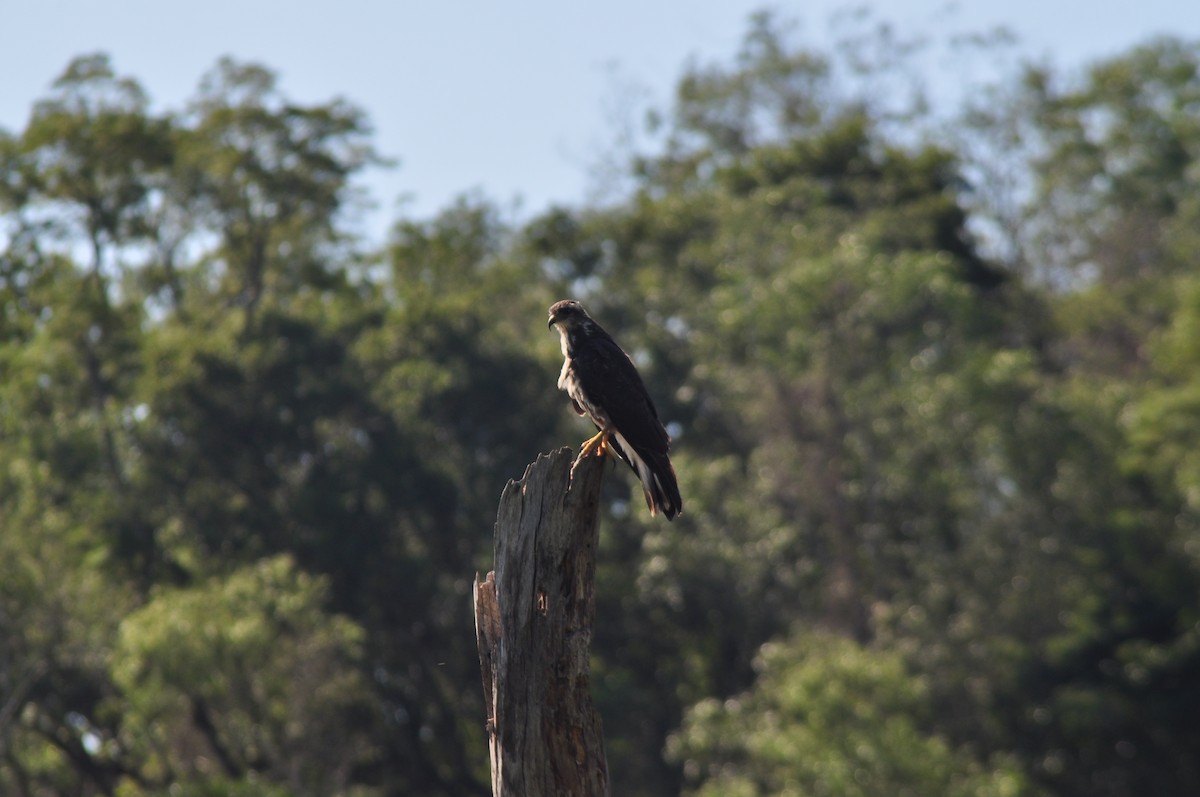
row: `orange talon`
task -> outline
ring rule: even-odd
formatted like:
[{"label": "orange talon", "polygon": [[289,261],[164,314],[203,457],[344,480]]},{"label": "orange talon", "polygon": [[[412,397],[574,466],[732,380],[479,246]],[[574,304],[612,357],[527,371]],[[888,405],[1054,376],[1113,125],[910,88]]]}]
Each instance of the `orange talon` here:
[{"label": "orange talon", "polygon": [[581,447],[580,452],[577,458],[577,462],[584,458],[594,450],[597,456],[603,456],[609,452],[608,444],[608,440],[611,433],[607,430],[601,430],[598,434],[584,442]]}]

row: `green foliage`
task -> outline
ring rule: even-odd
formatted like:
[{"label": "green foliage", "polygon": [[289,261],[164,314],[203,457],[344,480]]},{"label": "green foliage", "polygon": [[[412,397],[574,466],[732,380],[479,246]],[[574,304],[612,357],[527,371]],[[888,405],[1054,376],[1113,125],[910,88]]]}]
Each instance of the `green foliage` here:
[{"label": "green foliage", "polygon": [[100,54],[74,60],[19,132],[0,134],[0,768],[0,793],[27,795],[486,795],[486,736],[469,599],[472,574],[489,569],[496,496],[536,453],[587,434],[553,386],[560,355],[543,317],[551,300],[576,295],[632,353],[670,430],[687,512],[670,524],[651,520],[622,470],[606,486],[592,677],[605,724],[614,794],[1192,795],[1199,790],[1200,568],[1200,295],[1194,273],[1200,203],[1195,189],[1197,45],[1165,38],[1068,77],[1034,68],[977,97],[954,135],[923,118],[918,95],[892,92],[912,46],[881,26],[830,51],[801,47],[775,17],[757,15],[732,63],[690,66],[659,123],[662,147],[635,159],[631,195],[606,207],[558,208],[516,225],[484,197],[465,196],[431,219],[400,219],[379,251],[345,233],[360,171],[379,164],[364,114],[343,100],[304,106],[284,96],[266,67],[221,60],[183,110],[162,114]]},{"label": "green foliage", "polygon": [[921,730],[929,718],[924,682],[907,674],[900,655],[866,650],[847,639],[824,633],[808,633],[765,646],[756,661],[757,677],[754,690],[725,700],[705,699],[689,710],[679,733],[668,741],[668,754],[682,762],[697,795],[775,795],[797,797],[812,795],[958,795],[976,797],[1009,797],[1036,793],[1012,760],[985,766],[963,750],[954,750],[944,739]]},{"label": "green foliage", "polygon": [[1200,363],[1200,285],[1192,277],[1181,285],[1178,309],[1169,327],[1153,346],[1153,360],[1159,375],[1158,384],[1128,409],[1127,420],[1131,445],[1129,465],[1153,479],[1159,488],[1179,496],[1193,515],[1200,509],[1200,461],[1197,457],[1196,438],[1200,416],[1200,382],[1196,377]]},{"label": "green foliage", "polygon": [[239,778],[253,771],[266,780],[289,784],[292,795],[341,793],[361,765],[374,759],[372,710],[362,675],[353,665],[361,658],[362,630],[346,619],[327,615],[322,582],[296,571],[287,558],[273,558],[194,587],[161,591],[122,621],[112,655],[112,677],[126,699],[104,708],[120,717],[120,732],[115,742],[126,755],[140,756],[142,777],[155,781],[200,781]]}]

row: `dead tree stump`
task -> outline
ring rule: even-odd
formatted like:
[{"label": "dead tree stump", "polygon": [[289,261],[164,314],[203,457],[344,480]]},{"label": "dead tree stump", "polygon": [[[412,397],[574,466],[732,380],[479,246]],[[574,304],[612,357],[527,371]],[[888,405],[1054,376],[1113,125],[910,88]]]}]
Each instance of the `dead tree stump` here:
[{"label": "dead tree stump", "polygon": [[597,797],[608,794],[608,776],[600,721],[590,694],[589,661],[595,600],[594,583],[599,501],[606,460],[592,456],[582,461],[571,480],[572,449],[564,448],[538,457],[519,481],[510,481],[502,493],[495,529],[495,568],[474,590],[476,630],[488,717],[493,795],[497,797]]}]

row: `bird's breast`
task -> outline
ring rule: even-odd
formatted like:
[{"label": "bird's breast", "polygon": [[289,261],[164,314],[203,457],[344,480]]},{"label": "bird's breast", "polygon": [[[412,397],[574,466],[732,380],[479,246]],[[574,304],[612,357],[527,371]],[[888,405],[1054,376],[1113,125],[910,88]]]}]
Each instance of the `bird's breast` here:
[{"label": "bird's breast", "polygon": [[565,363],[559,381],[559,387],[569,395],[578,407],[582,409],[599,428],[604,429],[609,428],[610,422],[607,412],[601,407],[592,402],[578,379],[569,359]]}]

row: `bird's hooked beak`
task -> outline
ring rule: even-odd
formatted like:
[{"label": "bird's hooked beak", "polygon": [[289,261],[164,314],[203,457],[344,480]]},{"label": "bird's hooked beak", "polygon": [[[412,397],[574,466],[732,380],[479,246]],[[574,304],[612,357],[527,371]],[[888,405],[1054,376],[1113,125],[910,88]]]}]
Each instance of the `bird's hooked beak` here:
[{"label": "bird's hooked beak", "polygon": [[550,315],[548,321],[548,329],[553,329],[557,319],[554,315]]}]

